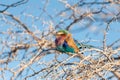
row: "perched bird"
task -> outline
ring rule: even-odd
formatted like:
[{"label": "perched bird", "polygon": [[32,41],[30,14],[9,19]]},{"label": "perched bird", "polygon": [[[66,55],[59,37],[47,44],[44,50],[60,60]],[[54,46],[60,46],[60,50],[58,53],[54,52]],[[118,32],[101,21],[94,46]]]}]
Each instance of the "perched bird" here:
[{"label": "perched bird", "polygon": [[80,43],[72,38],[72,33],[71,35],[68,31],[64,30],[59,30],[56,34],[55,44],[58,51],[65,52],[78,53],[79,52],[81,48],[91,48],[92,46],[91,45],[87,45]]},{"label": "perched bird", "polygon": [[74,53],[79,52],[79,49],[74,40],[72,37],[72,36],[68,31],[64,30],[61,30],[56,33],[56,37],[55,42],[57,50],[64,52],[69,52]]}]

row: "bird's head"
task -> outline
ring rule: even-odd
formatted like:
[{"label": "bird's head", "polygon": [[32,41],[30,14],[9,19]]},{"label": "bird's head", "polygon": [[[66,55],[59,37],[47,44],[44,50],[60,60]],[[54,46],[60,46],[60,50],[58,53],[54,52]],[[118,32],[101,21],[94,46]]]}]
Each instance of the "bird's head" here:
[{"label": "bird's head", "polygon": [[65,30],[59,30],[56,34],[56,36],[67,36],[69,32]]},{"label": "bird's head", "polygon": [[59,30],[56,34],[56,38],[61,37],[65,38],[66,39],[70,39],[70,38],[72,35],[66,30]]},{"label": "bird's head", "polygon": [[65,30],[58,30],[60,31],[56,32],[56,41],[55,39],[56,45],[58,45],[63,44],[65,39],[66,39],[68,34],[69,34],[69,32]]}]

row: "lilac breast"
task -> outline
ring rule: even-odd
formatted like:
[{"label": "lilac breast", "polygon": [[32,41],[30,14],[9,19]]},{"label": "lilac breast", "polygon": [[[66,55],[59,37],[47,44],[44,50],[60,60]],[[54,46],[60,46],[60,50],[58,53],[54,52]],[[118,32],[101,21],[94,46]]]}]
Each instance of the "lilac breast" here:
[{"label": "lilac breast", "polygon": [[55,41],[56,46],[62,45],[64,42],[64,40],[60,37],[58,38],[56,38]]}]

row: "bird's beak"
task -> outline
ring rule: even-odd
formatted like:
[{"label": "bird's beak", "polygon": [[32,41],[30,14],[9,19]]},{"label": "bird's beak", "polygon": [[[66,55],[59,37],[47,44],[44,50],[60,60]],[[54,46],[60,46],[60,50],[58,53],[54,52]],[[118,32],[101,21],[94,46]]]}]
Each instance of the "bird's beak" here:
[{"label": "bird's beak", "polygon": [[59,36],[60,35],[57,31],[55,35],[55,36]]}]

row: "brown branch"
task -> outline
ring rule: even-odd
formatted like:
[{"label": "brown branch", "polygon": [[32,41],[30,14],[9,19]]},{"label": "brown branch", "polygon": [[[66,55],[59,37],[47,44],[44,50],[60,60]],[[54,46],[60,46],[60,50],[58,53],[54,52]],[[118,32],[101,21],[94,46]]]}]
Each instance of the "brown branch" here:
[{"label": "brown branch", "polygon": [[120,80],[120,72],[114,71],[113,72],[115,76],[116,76],[118,80]]},{"label": "brown branch", "polygon": [[27,26],[16,17],[13,15],[7,12],[3,12],[3,14],[9,16],[10,17],[20,25],[25,29],[27,33],[31,35],[35,40],[39,42],[41,40],[33,34],[33,32],[28,29],[28,26]]},{"label": "brown branch", "polygon": [[77,18],[73,20],[74,21],[70,23],[66,28],[66,30],[68,30],[69,32],[70,27],[73,27],[71,26],[77,23],[81,20],[87,17],[88,17],[88,15],[92,14],[96,14],[101,13],[103,8],[102,8],[98,11],[93,12],[85,13]]},{"label": "brown branch", "polygon": [[0,13],[2,13],[8,10],[9,8],[18,6],[24,4],[28,2],[28,0],[20,0],[20,1],[13,3],[9,5],[5,4],[0,4],[0,6],[6,7],[2,10],[0,10]]}]

